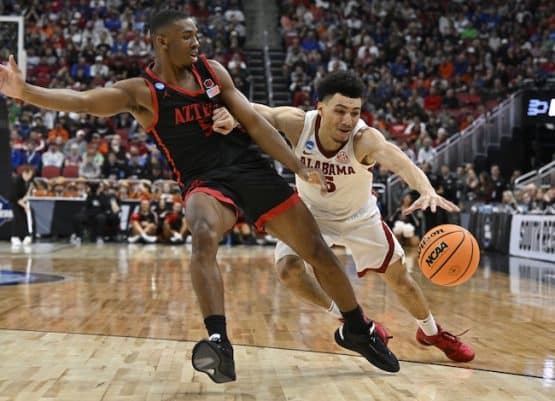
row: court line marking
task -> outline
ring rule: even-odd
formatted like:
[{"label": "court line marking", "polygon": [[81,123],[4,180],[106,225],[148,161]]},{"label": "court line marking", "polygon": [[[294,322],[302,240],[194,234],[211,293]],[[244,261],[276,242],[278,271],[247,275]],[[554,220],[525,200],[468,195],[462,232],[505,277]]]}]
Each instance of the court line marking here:
[{"label": "court line marking", "polygon": [[[197,340],[180,339],[154,337],[134,336],[94,333],[70,332],[24,329],[15,329],[0,327],[0,331],[17,331],[43,333],[63,334],[67,334],[89,336],[98,336],[135,339],[176,342],[183,342],[195,344]],[[545,377],[531,374],[527,374],[512,372],[506,372],[498,370],[482,368],[477,368],[440,363],[441,362],[425,362],[403,359],[399,359],[400,362],[427,366],[425,365],[439,366],[448,368],[477,371],[489,373],[493,373],[544,380],[555,381],[555,377]],[[270,349],[290,351],[312,353],[324,355],[338,355],[364,359],[362,356],[338,352],[320,351],[282,347],[254,345],[250,344],[233,343],[232,345],[250,348]]]}]

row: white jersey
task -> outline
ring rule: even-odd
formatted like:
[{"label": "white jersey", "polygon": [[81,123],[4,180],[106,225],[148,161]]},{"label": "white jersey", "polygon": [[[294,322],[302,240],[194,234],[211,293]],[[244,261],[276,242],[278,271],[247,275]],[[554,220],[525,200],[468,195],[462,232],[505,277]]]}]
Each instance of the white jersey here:
[{"label": "white jersey", "polygon": [[314,110],[305,113],[304,127],[295,149],[295,153],[306,167],[320,169],[326,178],[328,193],[324,195],[321,194],[319,186],[308,183],[296,176],[296,184],[300,196],[317,219],[338,220],[367,216],[377,211],[376,199],[372,194],[372,174],[369,169],[372,167],[361,163],[355,158],[354,145],[355,134],[367,126],[361,118],[351,133],[348,140],[341,149],[332,155],[324,155],[318,137],[320,118],[318,111]]}]

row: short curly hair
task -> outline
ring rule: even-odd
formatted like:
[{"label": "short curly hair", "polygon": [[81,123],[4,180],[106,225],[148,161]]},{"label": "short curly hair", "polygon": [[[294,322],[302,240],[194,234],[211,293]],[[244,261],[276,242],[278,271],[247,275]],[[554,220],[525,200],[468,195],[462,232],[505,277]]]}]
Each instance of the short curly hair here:
[{"label": "short curly hair", "polygon": [[317,88],[318,100],[323,101],[332,96],[338,93],[349,98],[362,98],[365,86],[362,80],[354,73],[350,71],[337,71],[327,74],[320,82]]}]

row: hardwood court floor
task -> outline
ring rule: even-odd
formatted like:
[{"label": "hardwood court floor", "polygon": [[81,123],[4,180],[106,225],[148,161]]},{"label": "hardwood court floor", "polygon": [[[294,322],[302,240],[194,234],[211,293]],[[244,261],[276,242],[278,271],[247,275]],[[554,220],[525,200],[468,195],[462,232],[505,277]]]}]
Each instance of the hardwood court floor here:
[{"label": "hardwood court floor", "polygon": [[[416,271],[412,273],[422,286],[438,322],[455,333],[471,328],[463,338],[474,346],[477,355],[474,361],[464,364],[452,364],[440,351],[419,346],[414,339],[416,324],[378,277],[371,275],[357,280],[349,257],[342,256],[367,314],[384,323],[395,337],[389,344],[402,362],[400,374],[392,375],[376,370],[360,357],[352,355],[334,344],[332,334],[339,323],[327,314],[294,298],[277,282],[272,266],[273,248],[221,248],[219,259],[225,282],[230,335],[236,347],[238,382],[222,385],[213,384],[207,377],[191,370],[190,356],[193,343],[206,335],[187,271],[190,249],[185,247],[127,245],[81,246],[36,244],[25,250],[11,252],[9,244],[0,243],[0,270],[65,275],[67,280],[40,284],[0,286],[0,401],[67,400],[83,401],[94,400],[397,400],[554,400],[555,393],[555,264],[482,256],[481,268],[470,282],[460,287],[444,288],[431,285]],[[414,257],[408,257],[409,268],[414,269]]]}]

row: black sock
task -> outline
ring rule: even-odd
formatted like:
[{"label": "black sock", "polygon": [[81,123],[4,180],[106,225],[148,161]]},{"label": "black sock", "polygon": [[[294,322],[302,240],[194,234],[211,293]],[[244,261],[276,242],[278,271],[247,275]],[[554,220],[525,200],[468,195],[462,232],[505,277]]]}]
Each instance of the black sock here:
[{"label": "black sock", "polygon": [[204,319],[205,326],[208,332],[209,337],[214,334],[219,334],[222,341],[230,343],[227,336],[226,325],[226,319],[224,315],[210,315]]},{"label": "black sock", "polygon": [[348,330],[353,333],[359,334],[368,333],[369,324],[364,317],[362,310],[358,304],[355,309],[345,312],[341,312],[345,321],[345,325]]}]

